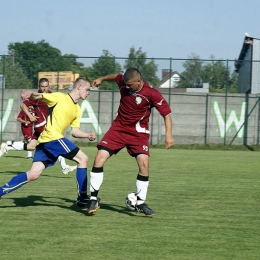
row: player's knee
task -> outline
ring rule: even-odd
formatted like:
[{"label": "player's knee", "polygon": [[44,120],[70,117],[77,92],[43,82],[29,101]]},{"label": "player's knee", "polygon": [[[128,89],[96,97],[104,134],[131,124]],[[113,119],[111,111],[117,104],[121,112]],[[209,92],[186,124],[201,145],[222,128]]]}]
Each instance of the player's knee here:
[{"label": "player's knee", "polygon": [[33,172],[29,171],[28,173],[27,171],[27,175],[28,181],[33,181],[37,180],[40,176],[41,173],[39,172]]},{"label": "player's knee", "polygon": [[79,155],[79,163],[82,164],[88,164],[88,161],[89,159],[87,155],[83,153],[82,153],[80,154]]},{"label": "player's knee", "polygon": [[146,169],[150,168],[149,167],[149,163],[148,160],[145,160],[143,163],[143,167]]},{"label": "player's knee", "polygon": [[148,167],[149,165],[149,161],[148,156],[143,156],[141,155],[137,157],[137,160],[138,164],[144,167]]},{"label": "player's knee", "polygon": [[33,141],[29,142],[29,143],[24,145],[25,150],[24,148],[24,150],[34,151],[36,147],[36,143]]},{"label": "player's knee", "polygon": [[96,154],[94,164],[95,167],[102,167],[105,163],[109,157],[109,153],[106,151],[100,151]]},{"label": "player's knee", "polygon": [[136,162],[138,162],[139,170],[139,171],[145,175],[147,175],[149,171],[149,163],[148,159],[144,158],[145,159],[140,159]]}]

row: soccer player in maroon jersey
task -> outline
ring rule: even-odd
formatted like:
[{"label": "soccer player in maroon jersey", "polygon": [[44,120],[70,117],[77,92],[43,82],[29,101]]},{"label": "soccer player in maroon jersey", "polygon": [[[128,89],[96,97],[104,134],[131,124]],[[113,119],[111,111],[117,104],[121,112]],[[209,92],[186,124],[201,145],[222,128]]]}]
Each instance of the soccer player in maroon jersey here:
[{"label": "soccer player in maroon jersey", "polygon": [[[34,132],[31,139],[29,143],[26,143],[18,141],[7,141],[6,143],[2,143],[0,151],[0,157],[5,154],[10,150],[17,150],[15,151],[24,150],[31,151],[35,150],[38,138],[43,131],[45,127],[49,113],[49,109],[47,105],[43,101],[39,100],[35,100],[25,99],[21,105],[21,108],[28,117],[30,121],[34,123]],[[49,89],[49,80],[46,78],[42,78],[39,80],[38,93],[53,93]],[[70,172],[75,170],[78,166],[71,166],[66,164],[65,158],[59,156],[58,160],[61,166],[63,174],[67,174]],[[32,105],[35,111],[35,115],[32,115],[29,110]]]},{"label": "soccer player in maroon jersey", "polygon": [[171,110],[169,105],[164,98],[156,89],[152,88],[143,80],[140,72],[135,68],[128,68],[124,74],[113,74],[102,77],[93,81],[92,86],[98,87],[104,81],[115,81],[119,88],[121,96],[118,113],[111,126],[97,146],[98,150],[95,158],[93,167],[90,173],[90,187],[91,197],[87,212],[90,215],[95,212],[100,208],[99,201],[97,198],[98,192],[103,181],[103,167],[105,163],[112,155],[117,153],[125,147],[130,155],[136,158],[139,169],[136,181],[136,186],[137,202],[135,208],[136,213],[143,213],[147,216],[153,216],[155,212],[145,204],[149,182],[149,139],[150,135],[149,128],[149,118],[151,113],[151,109],[155,107],[164,119],[165,125],[165,145],[168,150],[174,143],[172,136],[172,129]]},{"label": "soccer player in maroon jersey", "polygon": [[[24,142],[27,143],[31,140],[33,135],[34,129],[34,124],[30,121],[29,117],[25,114],[23,110],[21,110],[17,117],[17,121],[21,123],[21,130],[23,134],[24,138]],[[34,115],[35,111],[33,106],[29,106],[28,109],[31,115]],[[27,157],[28,159],[32,159],[32,151],[27,150]]]}]

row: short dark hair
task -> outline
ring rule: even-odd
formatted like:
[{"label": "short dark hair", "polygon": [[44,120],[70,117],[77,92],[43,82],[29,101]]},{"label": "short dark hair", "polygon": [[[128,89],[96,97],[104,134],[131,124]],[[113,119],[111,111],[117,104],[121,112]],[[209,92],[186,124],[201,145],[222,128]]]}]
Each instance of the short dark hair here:
[{"label": "short dark hair", "polygon": [[141,77],[139,78],[142,79],[142,76],[140,72],[137,68],[132,67],[130,68],[129,68],[125,71],[124,76],[124,78],[125,82],[126,82],[137,77]]},{"label": "short dark hair", "polygon": [[49,85],[49,81],[48,78],[42,78],[39,80],[38,87],[39,87],[41,83],[46,82],[48,82]]}]

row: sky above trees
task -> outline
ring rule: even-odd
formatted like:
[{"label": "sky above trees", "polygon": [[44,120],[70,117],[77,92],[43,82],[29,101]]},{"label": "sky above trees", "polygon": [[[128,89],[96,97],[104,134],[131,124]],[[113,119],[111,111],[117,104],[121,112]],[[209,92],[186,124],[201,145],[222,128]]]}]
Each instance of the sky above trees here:
[{"label": "sky above trees", "polygon": [[227,59],[232,60],[238,57],[244,38],[244,33],[248,32],[253,37],[260,38],[260,33],[258,27],[260,23],[259,9],[260,1],[256,0],[245,1],[241,0],[201,0],[197,1],[191,0],[134,0],[130,1],[114,0],[79,0],[75,2],[68,0],[59,1],[43,0],[26,0],[22,1],[14,0],[3,0],[0,5],[1,15],[1,21],[0,55],[7,54],[8,43],[30,41],[37,42],[43,39],[60,50],[64,54],[75,54],[79,56],[97,57],[101,55],[103,50],[108,50],[115,57],[127,57],[130,48],[133,47],[137,50],[141,47],[149,58],[187,58],[191,53],[195,53],[203,59],[208,59],[212,54],[218,59]]}]

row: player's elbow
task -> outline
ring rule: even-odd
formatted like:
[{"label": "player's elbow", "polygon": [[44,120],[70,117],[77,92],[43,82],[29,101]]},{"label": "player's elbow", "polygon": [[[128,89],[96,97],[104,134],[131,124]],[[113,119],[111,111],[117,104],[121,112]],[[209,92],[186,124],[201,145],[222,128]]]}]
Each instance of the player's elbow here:
[{"label": "player's elbow", "polygon": [[77,138],[79,137],[78,130],[79,129],[76,129],[72,128],[72,133],[71,131],[72,137]]}]

